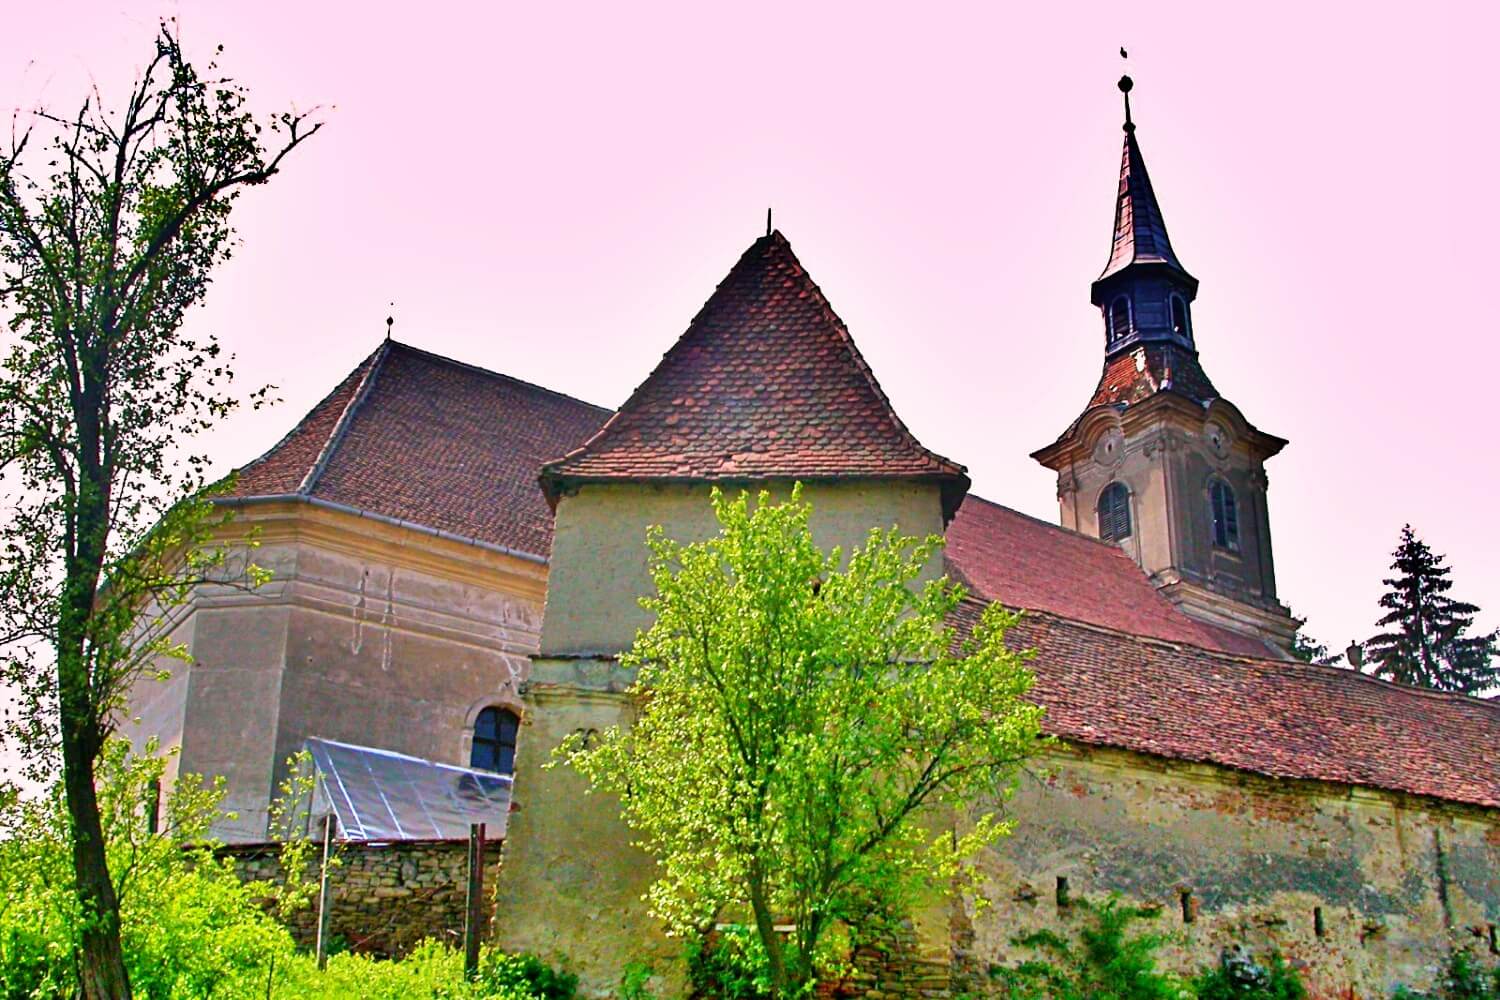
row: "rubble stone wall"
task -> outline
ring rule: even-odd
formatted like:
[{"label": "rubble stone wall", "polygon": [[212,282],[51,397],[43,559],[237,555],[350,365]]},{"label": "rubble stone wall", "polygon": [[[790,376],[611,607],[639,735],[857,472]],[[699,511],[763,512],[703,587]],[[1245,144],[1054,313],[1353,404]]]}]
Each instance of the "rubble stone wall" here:
[{"label": "rubble stone wall", "polygon": [[[462,940],[465,915],[468,842],[464,841],[407,841],[387,843],[352,843],[337,845],[329,878],[331,898],[331,936],[336,945],[357,952],[386,957],[403,955],[424,938],[436,938],[458,946]],[[221,849],[221,855],[231,859],[239,876],[246,881],[285,882],[277,843],[232,845]],[[317,916],[315,906],[298,912],[289,923],[297,943],[311,948],[315,944]],[[486,900],[492,899],[500,864],[501,842],[486,843],[484,885]],[[319,876],[320,855],[311,858],[302,877],[315,884]],[[486,902],[484,938],[490,937],[489,919],[493,908]]]}]

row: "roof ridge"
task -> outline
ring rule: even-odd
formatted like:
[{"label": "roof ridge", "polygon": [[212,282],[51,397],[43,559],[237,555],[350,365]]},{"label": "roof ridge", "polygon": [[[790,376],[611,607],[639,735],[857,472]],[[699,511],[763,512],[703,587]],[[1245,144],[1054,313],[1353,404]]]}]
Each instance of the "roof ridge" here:
[{"label": "roof ridge", "polygon": [[950,466],[963,475],[967,470],[965,466],[930,449],[921,443],[900,417],[856,343],[846,324],[833,307],[831,302],[791,248],[789,242],[779,230],[775,230],[769,238],[778,238],[791,256],[801,278],[814,294],[821,309],[826,313],[858,368],[879,400],[884,404],[885,415],[891,420],[899,433],[917,450],[939,462]]},{"label": "roof ridge", "polygon": [[1076,529],[1069,528],[1030,514],[997,501],[969,492],[964,499],[973,499],[992,507],[997,508],[1020,517],[1039,526],[1056,532],[1066,537],[1079,539],[1113,551],[1121,551],[1115,543],[1086,534]]},{"label": "roof ridge", "polygon": [[479,365],[460,360],[401,341],[389,340],[389,344],[427,359],[446,364],[469,371],[502,380],[606,412],[611,412],[610,408],[540,384]]},{"label": "roof ridge", "polygon": [[[1407,695],[1442,701],[1447,703],[1479,708],[1500,715],[1500,700],[1491,699],[1397,683],[1355,670],[1294,659],[1279,659],[1268,657],[1258,657],[1135,633],[1039,609],[1013,608],[1027,616],[1062,623],[1106,635],[1122,637],[1141,643],[1168,649],[1187,649],[1221,660],[1291,671],[1314,677],[1338,676],[1349,680],[1370,684]],[[980,606],[1003,602],[988,600],[971,592],[962,602]]]},{"label": "roof ridge", "polygon": [[355,413],[374,385],[380,369],[390,353],[392,341],[386,338],[373,354],[367,369],[347,404],[344,408],[314,462],[295,492],[302,495],[311,496],[334,452],[345,436]]}]

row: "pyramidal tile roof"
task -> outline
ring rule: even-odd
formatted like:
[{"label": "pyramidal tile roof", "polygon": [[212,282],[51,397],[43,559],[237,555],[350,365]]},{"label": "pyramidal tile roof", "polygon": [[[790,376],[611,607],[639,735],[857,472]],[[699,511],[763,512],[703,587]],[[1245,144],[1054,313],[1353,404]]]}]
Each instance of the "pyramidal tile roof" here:
[{"label": "pyramidal tile roof", "polygon": [[1172,249],[1162,213],[1145,166],[1133,125],[1127,123],[1123,150],[1110,258],[1098,281],[1102,281],[1134,264],[1162,264],[1187,274]]},{"label": "pyramidal tile roof", "polygon": [[228,502],[265,498],[304,499],[339,505],[543,559],[550,553],[553,517],[535,481],[541,462],[584,441],[608,417],[608,410],[544,388],[388,340],[361,363],[272,449],[241,469]]},{"label": "pyramidal tile roof", "polygon": [[969,483],[962,466],[924,448],[899,419],[843,324],[778,230],[756,241],[727,275],[682,336],[630,398],[586,444],[543,467],[542,483],[554,497],[571,483],[618,480],[735,481],[769,479],[889,478],[941,480],[949,513],[957,507]]}]

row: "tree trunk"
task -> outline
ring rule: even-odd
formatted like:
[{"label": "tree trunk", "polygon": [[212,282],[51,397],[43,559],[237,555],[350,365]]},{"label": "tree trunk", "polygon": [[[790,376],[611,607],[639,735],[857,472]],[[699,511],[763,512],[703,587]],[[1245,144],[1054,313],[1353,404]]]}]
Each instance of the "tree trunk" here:
[{"label": "tree trunk", "polygon": [[118,903],[108,868],[94,781],[94,761],[77,734],[68,732],[69,726],[64,726],[63,746],[65,791],[70,819],[76,894],[83,916],[79,942],[81,991],[85,1000],[130,1000],[131,992],[120,943]]},{"label": "tree trunk", "polygon": [[750,890],[751,904],[759,936],[766,951],[772,983],[772,1000],[780,1000],[787,995],[787,972],[781,942],[776,933],[774,920],[765,896],[764,881],[759,871],[752,871]]}]

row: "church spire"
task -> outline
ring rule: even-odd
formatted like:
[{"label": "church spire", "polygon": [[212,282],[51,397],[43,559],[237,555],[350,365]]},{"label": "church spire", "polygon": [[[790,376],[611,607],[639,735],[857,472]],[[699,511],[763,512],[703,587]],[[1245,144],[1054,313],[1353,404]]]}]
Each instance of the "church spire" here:
[{"label": "church spire", "polygon": [[1131,112],[1130,95],[1134,83],[1129,76],[1122,76],[1118,85],[1124,97],[1124,137],[1110,257],[1102,273],[1092,284],[1091,299],[1105,314],[1108,353],[1113,354],[1126,347],[1149,341],[1175,342],[1191,349],[1193,345],[1187,319],[1188,305],[1196,295],[1198,281],[1182,266],[1171,245],[1164,218],[1145,165]]}]

